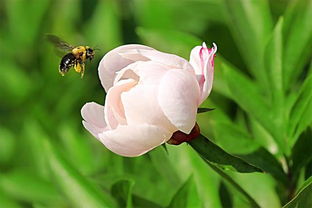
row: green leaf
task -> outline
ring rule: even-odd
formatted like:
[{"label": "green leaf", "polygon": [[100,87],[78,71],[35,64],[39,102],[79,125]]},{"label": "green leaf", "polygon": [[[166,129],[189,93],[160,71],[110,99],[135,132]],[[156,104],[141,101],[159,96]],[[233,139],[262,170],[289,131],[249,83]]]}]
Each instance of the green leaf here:
[{"label": "green leaf", "polygon": [[52,144],[51,145],[47,139],[44,145],[44,150],[46,154],[51,170],[54,176],[54,182],[57,183],[60,188],[65,195],[72,204],[73,206],[78,207],[114,207],[114,202],[103,192],[102,192],[92,184],[67,162],[63,157]]},{"label": "green leaf", "polygon": [[167,180],[168,183],[174,187],[178,186],[181,182],[179,177],[177,173],[173,167],[171,162],[168,157],[168,154],[164,148],[156,148],[151,151],[148,154],[150,157],[152,163],[156,169],[159,175],[163,176],[164,180]]},{"label": "green leaf", "polygon": [[172,208],[191,207],[202,207],[201,202],[198,195],[193,178],[194,177],[191,177],[181,186],[173,197],[168,207],[168,208]]},{"label": "green leaf", "polygon": [[92,154],[91,146],[88,139],[85,138],[81,136],[81,133],[79,133],[70,125],[68,125],[72,123],[68,120],[66,120],[65,124],[60,125],[59,131],[60,137],[65,148],[67,153],[67,157],[71,162],[82,174],[89,175],[95,172],[96,165]]},{"label": "green leaf", "polygon": [[223,207],[233,207],[233,202],[232,202],[233,200],[231,195],[228,189],[224,183],[222,182],[220,185],[219,189],[219,193],[221,201]]},{"label": "green leaf", "polygon": [[1,189],[5,191],[6,194],[18,200],[32,202],[36,201],[43,202],[50,202],[60,200],[60,196],[55,188],[52,183],[41,178],[32,172],[22,169],[17,169],[7,173],[0,174],[0,185]]},{"label": "green leaf", "polygon": [[154,202],[151,201],[136,195],[132,195],[134,207],[137,208],[161,208],[163,207],[159,205]]},{"label": "green leaf", "polygon": [[262,147],[261,147],[256,150],[255,151],[248,154],[240,154],[236,155],[238,156],[246,161],[251,164],[262,169],[264,171],[272,175],[276,180],[281,182],[282,184],[287,185],[289,181],[286,175],[283,170],[281,165],[273,155],[264,148]]},{"label": "green leaf", "polygon": [[296,80],[302,71],[304,66],[311,55],[312,49],[312,0],[293,0],[289,6],[289,8],[286,12],[285,17],[285,33],[285,52],[283,62],[284,72],[285,89],[289,89]]},{"label": "green leaf", "polygon": [[312,122],[312,75],[310,75],[304,82],[300,90],[299,95],[295,103],[292,108],[290,113],[289,126],[289,132],[290,138],[289,145],[292,146],[296,141],[299,136]]},{"label": "green leaf", "polygon": [[260,208],[260,207],[256,201],[237,183],[227,174],[216,165],[208,161],[206,163],[216,172],[228,183],[240,193],[247,199],[250,205],[250,207],[256,208]]},{"label": "green leaf", "polygon": [[226,152],[218,146],[202,135],[199,136],[199,137],[189,142],[188,142],[198,153],[204,160],[215,164],[222,168],[227,169],[229,169],[244,173],[257,172],[263,172],[262,170],[254,166],[249,164],[243,160]]},{"label": "green leaf", "polygon": [[250,71],[260,82],[258,82],[264,86],[267,86],[266,75],[263,69],[262,58],[264,48],[263,44],[267,39],[270,33],[272,26],[272,20],[270,14],[270,9],[267,0],[257,1],[249,1],[239,0],[235,1],[229,0],[224,0],[223,2],[226,9],[226,13],[228,16],[228,25],[235,39],[237,45],[244,59],[247,64]]},{"label": "green leaf", "polygon": [[302,168],[308,164],[312,159],[312,154],[310,154],[312,151],[312,141],[312,131],[310,128],[303,133],[301,135],[295,144],[292,149],[292,153],[291,157],[293,162],[292,169],[294,177],[297,177],[299,174]]},{"label": "green leaf", "polygon": [[21,208],[23,207],[16,202],[16,201],[11,199],[7,197],[6,196],[3,192],[4,191],[0,190],[0,207],[11,208]]},{"label": "green leaf", "polygon": [[213,129],[215,134],[216,142],[219,145],[226,151],[231,153],[232,154],[245,154],[250,153],[254,151],[260,146],[245,129],[237,125],[230,121],[220,121],[216,120],[213,124]]},{"label": "green leaf", "polygon": [[198,108],[197,113],[203,113],[208,112],[216,109],[214,108]]},{"label": "green leaf", "polygon": [[272,120],[272,115],[270,115],[270,109],[268,104],[261,95],[261,91],[258,89],[256,84],[251,80],[247,77],[231,66],[227,64],[223,63],[222,66],[223,73],[226,80],[227,86],[231,93],[231,98],[234,99],[237,104],[250,115],[258,121],[274,138],[281,148],[285,145],[281,143],[276,139],[279,130],[275,128],[275,124]]},{"label": "green leaf", "polygon": [[284,95],[283,82],[282,61],[283,41],[282,32],[283,22],[283,18],[280,18],[276,25],[274,30],[272,36],[268,42],[267,46],[266,46],[264,59],[265,67],[270,86],[272,97],[271,109],[273,117],[271,119],[274,123],[275,128],[279,130],[274,132],[274,137],[280,145],[280,148],[288,155],[290,151],[286,140],[285,142],[286,134],[286,120]]},{"label": "green leaf", "polygon": [[13,133],[8,130],[9,129],[2,128],[0,127],[0,165],[5,164],[7,164],[12,158],[13,157],[16,146],[16,139]]},{"label": "green leaf", "polygon": [[[200,156],[200,155],[186,144],[181,144],[178,149],[173,145],[168,145],[168,149],[170,157],[169,158],[172,162],[173,166],[178,170],[179,177],[186,180],[188,176],[193,175],[196,183],[197,190],[204,207],[222,208],[222,207],[218,193],[219,184],[220,182],[220,178],[206,163]],[[208,195],[210,200],[206,200]]]},{"label": "green leaf", "polygon": [[114,196],[116,200],[119,204],[120,208],[131,208],[133,207],[132,196],[132,190],[134,185],[134,181],[126,180],[122,180],[118,181],[112,185],[111,190],[112,196]]},{"label": "green leaf", "polygon": [[312,207],[312,177],[310,177],[310,178],[306,180],[299,190],[294,198],[284,206],[282,207],[285,208],[305,208]]},{"label": "green leaf", "polygon": [[[282,34],[283,18],[280,18],[274,29],[272,36],[268,42],[268,43],[265,50],[265,58],[264,56],[265,68],[267,73],[268,81],[269,79],[272,95],[273,107],[276,112],[276,109],[282,109],[283,111],[283,101],[284,97],[283,92],[283,84],[282,61],[282,52],[283,50],[282,41],[283,43]],[[282,117],[278,113],[277,116]]]}]

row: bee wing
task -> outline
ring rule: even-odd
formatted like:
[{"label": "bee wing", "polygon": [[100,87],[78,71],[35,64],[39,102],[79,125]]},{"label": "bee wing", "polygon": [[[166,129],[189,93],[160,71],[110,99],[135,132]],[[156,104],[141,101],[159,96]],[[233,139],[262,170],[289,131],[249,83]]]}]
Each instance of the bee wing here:
[{"label": "bee wing", "polygon": [[71,45],[67,43],[67,42],[56,36],[55,35],[47,34],[46,37],[46,39],[54,45],[59,49],[65,51],[69,51],[73,49],[75,47]]}]

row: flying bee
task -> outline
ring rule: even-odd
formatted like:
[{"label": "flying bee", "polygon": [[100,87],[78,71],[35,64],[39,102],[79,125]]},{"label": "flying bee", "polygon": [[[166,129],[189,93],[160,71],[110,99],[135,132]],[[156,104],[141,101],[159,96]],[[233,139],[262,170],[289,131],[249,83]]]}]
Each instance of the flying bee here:
[{"label": "flying bee", "polygon": [[74,68],[76,72],[81,74],[81,78],[83,77],[85,69],[85,63],[89,58],[90,62],[94,57],[95,53],[94,49],[93,49],[88,46],[73,46],[69,44],[60,38],[54,35],[46,35],[47,39],[56,46],[60,50],[68,52],[67,54],[63,56],[59,65],[59,73],[63,76],[68,72],[71,67],[73,67]]}]

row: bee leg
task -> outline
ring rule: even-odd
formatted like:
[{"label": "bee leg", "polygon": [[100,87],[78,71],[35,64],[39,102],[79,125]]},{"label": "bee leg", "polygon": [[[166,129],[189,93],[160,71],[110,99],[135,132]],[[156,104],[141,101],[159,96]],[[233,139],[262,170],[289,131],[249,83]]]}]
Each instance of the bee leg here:
[{"label": "bee leg", "polygon": [[81,65],[81,78],[83,78],[85,69],[85,64],[83,62]]},{"label": "bee leg", "polygon": [[81,73],[82,68],[80,63],[78,61],[76,64],[75,62],[74,68],[77,73]]}]

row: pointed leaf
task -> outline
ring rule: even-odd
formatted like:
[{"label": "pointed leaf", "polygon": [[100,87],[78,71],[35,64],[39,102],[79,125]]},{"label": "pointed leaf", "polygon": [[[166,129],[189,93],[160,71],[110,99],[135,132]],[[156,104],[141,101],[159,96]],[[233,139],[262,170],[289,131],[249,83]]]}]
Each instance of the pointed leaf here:
[{"label": "pointed leaf", "polygon": [[203,113],[215,110],[215,108],[198,108],[197,113]]},{"label": "pointed leaf", "polygon": [[133,207],[132,196],[132,190],[134,185],[134,181],[126,180],[120,180],[113,184],[112,188],[111,186],[111,191],[113,198],[114,196],[116,200],[121,208],[131,208]]},{"label": "pointed leaf", "polygon": [[168,207],[168,208],[172,208],[191,207],[200,207],[202,206],[197,192],[193,178],[194,177],[190,177],[179,189],[173,197]]},{"label": "pointed leaf", "polygon": [[254,76],[255,78],[259,79],[260,83],[265,86],[267,85],[266,77],[262,62],[263,49],[263,44],[267,39],[270,33],[272,26],[272,21],[269,8],[268,1],[264,0],[260,1],[249,1],[239,0],[235,1],[229,0],[224,0],[223,2],[226,9],[226,13],[228,16],[228,25],[236,41],[237,46],[238,46],[243,57],[248,66],[249,70]]},{"label": "pointed leaf", "polygon": [[285,15],[285,31],[285,52],[283,62],[284,72],[285,89],[289,89],[296,80],[300,74],[303,70],[307,60],[311,57],[312,47],[312,0],[295,0],[290,2],[289,7]]},{"label": "pointed leaf", "polygon": [[275,128],[279,130],[274,132],[274,139],[280,144],[280,148],[288,155],[290,152],[289,146],[287,145],[287,141],[285,141],[286,135],[286,120],[284,94],[283,82],[282,61],[283,41],[282,32],[283,22],[283,18],[280,18],[275,27],[272,36],[269,40],[265,50],[264,63],[269,84],[270,88],[270,93],[272,97],[271,107],[272,121],[275,127]]},{"label": "pointed leaf", "polygon": [[276,180],[281,182],[282,184],[287,185],[288,183],[288,179],[286,175],[283,170],[281,165],[273,155],[264,148],[262,147],[251,153],[242,155],[242,154],[236,155],[238,156],[246,161],[251,164],[262,169],[264,171],[272,175]]},{"label": "pointed leaf", "polygon": [[176,171],[173,167],[171,162],[168,157],[168,152],[163,148],[155,148],[155,149],[151,151],[148,153],[150,157],[152,163],[156,169],[158,173],[159,174],[171,185],[174,187],[179,186],[177,185],[181,184],[181,181]]},{"label": "pointed leaf", "polygon": [[[222,68],[224,74],[224,78],[226,79],[227,86],[231,93],[231,96],[240,107],[250,115],[254,117],[274,138],[278,135],[278,129],[276,129],[270,114],[269,115],[270,109],[268,103],[263,99],[261,91],[258,89],[256,83],[251,80],[243,74],[238,72],[238,70],[231,66],[227,64],[223,63]],[[285,144],[279,144],[279,146],[283,146]]]},{"label": "pointed leaf", "polygon": [[135,208],[163,208],[163,206],[161,206],[152,201],[146,199],[136,195],[132,195],[133,200],[133,204]]},{"label": "pointed leaf", "polygon": [[238,157],[232,155],[226,152],[218,146],[202,135],[199,136],[199,137],[189,142],[188,142],[197,152],[205,161],[208,161],[213,163],[224,169],[229,169],[244,173],[255,172],[263,172],[262,170],[246,162]]},{"label": "pointed leaf", "polygon": [[290,136],[289,146],[293,146],[299,136],[312,122],[312,75],[310,75],[304,82],[300,90],[299,95],[295,103],[290,112],[289,127],[290,132],[289,133],[291,137]]},{"label": "pointed leaf", "polygon": [[299,174],[302,168],[312,161],[312,153],[311,155],[312,149],[312,131],[310,128],[303,133],[301,135],[297,141],[292,149],[292,155],[291,155],[293,163],[292,169],[294,177],[297,177]]},{"label": "pointed leaf", "polygon": [[282,207],[285,208],[305,208],[312,207],[312,177],[310,177],[310,178],[306,180],[299,190],[294,198],[284,206]]},{"label": "pointed leaf", "polygon": [[228,183],[240,193],[247,199],[250,205],[250,207],[256,208],[260,208],[260,207],[256,201],[255,200],[255,199],[250,196],[240,185],[236,182],[227,174],[216,165],[208,161],[205,162],[217,173],[224,179],[224,181]]}]

